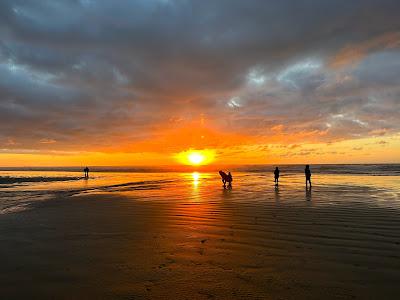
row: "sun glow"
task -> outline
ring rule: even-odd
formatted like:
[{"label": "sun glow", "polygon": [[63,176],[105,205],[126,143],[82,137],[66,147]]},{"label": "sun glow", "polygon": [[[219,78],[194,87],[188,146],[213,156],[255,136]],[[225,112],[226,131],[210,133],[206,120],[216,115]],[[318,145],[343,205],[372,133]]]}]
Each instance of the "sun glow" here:
[{"label": "sun glow", "polygon": [[204,150],[191,150],[193,149],[181,152],[176,156],[178,161],[184,164],[189,165],[195,166],[206,165],[210,164],[213,161],[215,157],[215,151],[206,149]]}]

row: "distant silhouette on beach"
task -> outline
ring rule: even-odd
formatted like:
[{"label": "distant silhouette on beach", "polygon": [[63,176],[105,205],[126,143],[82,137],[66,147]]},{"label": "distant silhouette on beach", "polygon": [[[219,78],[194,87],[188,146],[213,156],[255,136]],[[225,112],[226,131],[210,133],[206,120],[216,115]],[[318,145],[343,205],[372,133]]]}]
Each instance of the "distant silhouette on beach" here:
[{"label": "distant silhouette on beach", "polygon": [[306,165],[305,170],[306,184],[306,188],[308,183],[309,183],[311,189],[312,184],[311,186],[311,171],[309,165]]},{"label": "distant silhouette on beach", "polygon": [[226,184],[228,183],[228,188],[231,188],[232,187],[232,183],[233,179],[231,173],[232,172],[228,172],[228,174],[227,174],[224,172],[220,170],[219,173],[221,177],[221,179],[223,183],[223,187],[226,188]]},{"label": "distant silhouette on beach", "polygon": [[233,179],[231,173],[231,172],[228,173],[228,177],[227,181],[228,183],[228,187],[232,187],[232,183]]},{"label": "distant silhouette on beach", "polygon": [[274,172],[274,181],[276,186],[278,186],[279,178],[280,171],[279,170],[277,166]]},{"label": "distant silhouette on beach", "polygon": [[86,167],[84,169],[84,175],[85,179],[88,179],[89,177],[89,169],[90,168]]}]

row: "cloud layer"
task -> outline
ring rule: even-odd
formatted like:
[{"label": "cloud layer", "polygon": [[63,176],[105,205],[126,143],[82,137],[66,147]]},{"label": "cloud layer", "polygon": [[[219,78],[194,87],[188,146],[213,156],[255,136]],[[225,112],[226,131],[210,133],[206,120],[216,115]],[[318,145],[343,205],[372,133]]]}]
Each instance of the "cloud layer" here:
[{"label": "cloud layer", "polygon": [[189,147],[225,147],[233,144],[325,142],[399,133],[400,129],[400,21],[398,17],[399,1],[232,1],[145,0],[139,1],[9,1],[0,2],[0,149],[12,149],[89,151],[148,151],[157,147],[162,151],[180,151]]}]

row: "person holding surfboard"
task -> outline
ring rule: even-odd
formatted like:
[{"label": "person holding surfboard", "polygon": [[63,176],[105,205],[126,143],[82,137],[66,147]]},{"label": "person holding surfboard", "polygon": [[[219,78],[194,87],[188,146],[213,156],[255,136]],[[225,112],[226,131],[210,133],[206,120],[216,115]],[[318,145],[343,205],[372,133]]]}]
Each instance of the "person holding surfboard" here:
[{"label": "person holding surfboard", "polygon": [[228,183],[228,188],[231,188],[232,187],[232,183],[233,179],[231,174],[229,171],[227,175],[225,172],[221,171],[219,171],[219,173],[221,177],[221,179],[223,183],[223,187],[226,188],[226,183]]}]

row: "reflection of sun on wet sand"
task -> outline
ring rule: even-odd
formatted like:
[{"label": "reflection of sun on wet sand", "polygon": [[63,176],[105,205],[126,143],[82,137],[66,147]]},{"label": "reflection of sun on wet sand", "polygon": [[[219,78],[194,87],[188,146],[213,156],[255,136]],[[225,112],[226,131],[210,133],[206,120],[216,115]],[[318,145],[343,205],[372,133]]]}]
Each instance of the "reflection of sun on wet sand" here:
[{"label": "reflection of sun on wet sand", "polygon": [[277,188],[264,184],[265,178],[250,174],[235,174],[235,185],[232,190],[222,189],[218,175],[197,173],[167,175],[170,179],[155,180],[149,175],[149,179],[139,184],[129,183],[102,188],[84,195],[58,196],[55,200],[44,202],[28,211],[0,216],[0,225],[2,268],[0,275],[0,289],[4,298],[40,298],[87,299],[99,298],[114,299],[319,299],[395,299],[400,291],[397,281],[400,267],[400,239],[398,205],[398,191],[388,188],[393,185],[387,179],[377,178],[381,186],[387,186],[386,193],[360,178],[354,180],[360,184],[340,185],[341,179],[320,176],[312,191],[304,190],[303,177],[283,177]]}]

